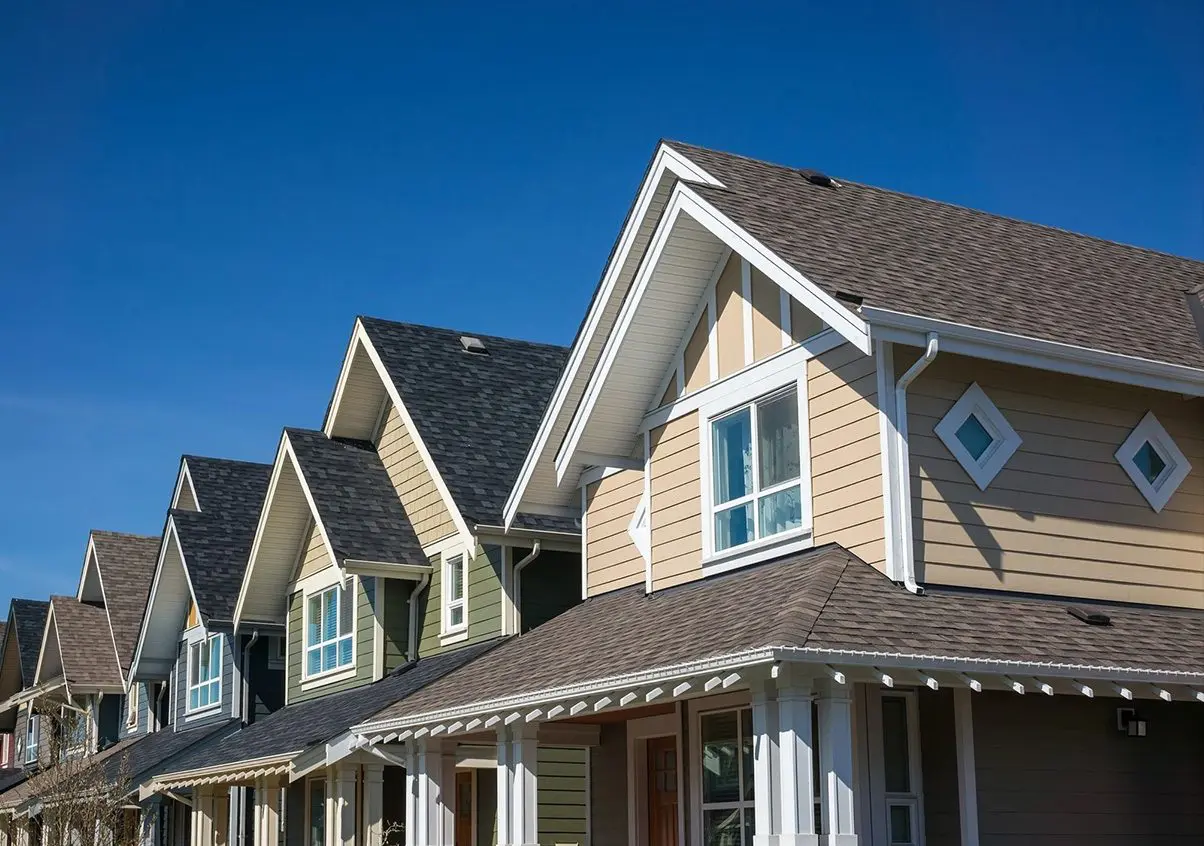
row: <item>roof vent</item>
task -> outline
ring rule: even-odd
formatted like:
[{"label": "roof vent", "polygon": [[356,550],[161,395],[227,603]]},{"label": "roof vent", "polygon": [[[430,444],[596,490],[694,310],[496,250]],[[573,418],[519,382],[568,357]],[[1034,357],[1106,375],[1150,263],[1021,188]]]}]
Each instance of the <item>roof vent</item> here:
[{"label": "roof vent", "polygon": [[835,188],[841,187],[840,183],[832,177],[817,171],[801,171],[804,178],[812,184],[820,187]]},{"label": "roof vent", "polygon": [[863,296],[852,293],[838,290],[833,293],[837,300],[847,304],[854,308],[860,308],[863,304]]},{"label": "roof vent", "polygon": [[481,339],[470,336],[461,336],[459,340],[463,350],[468,353],[478,355],[488,355],[488,351]]},{"label": "roof vent", "polygon": [[1068,613],[1072,616],[1089,625],[1096,626],[1111,626],[1111,619],[1108,615],[1101,612],[1091,610],[1078,606],[1072,606],[1067,608]]}]

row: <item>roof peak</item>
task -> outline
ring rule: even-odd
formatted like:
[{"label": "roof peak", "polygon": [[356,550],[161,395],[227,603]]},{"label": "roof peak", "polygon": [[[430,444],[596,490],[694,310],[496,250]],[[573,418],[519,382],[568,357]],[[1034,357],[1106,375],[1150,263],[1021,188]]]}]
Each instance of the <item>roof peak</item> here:
[{"label": "roof peak", "polygon": [[464,336],[476,338],[486,341],[493,341],[542,348],[568,350],[567,346],[545,342],[541,342],[518,338],[496,335],[461,329],[402,321],[397,321],[368,315],[360,314],[356,318],[363,322],[368,322],[428,332],[446,333],[457,337]]}]

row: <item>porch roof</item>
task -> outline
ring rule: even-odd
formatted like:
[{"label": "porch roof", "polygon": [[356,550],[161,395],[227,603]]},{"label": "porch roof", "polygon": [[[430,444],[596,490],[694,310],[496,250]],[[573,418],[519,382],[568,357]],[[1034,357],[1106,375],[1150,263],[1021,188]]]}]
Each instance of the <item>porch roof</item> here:
[{"label": "porch roof", "polygon": [[[1204,682],[1204,613],[952,590],[913,595],[838,545],[828,546],[648,595],[640,585],[590,599],[527,634],[516,638],[354,728],[369,740],[382,740],[401,729],[441,724],[469,731],[499,715],[505,719],[548,719],[550,711],[572,717],[589,705],[592,711],[654,698],[674,689],[690,695],[733,683],[734,672],[753,665],[789,660],[814,663],[843,678],[830,664],[852,666],[880,676],[879,666],[904,667],[952,673],[1017,674],[1188,685]],[[1070,606],[1108,615],[1109,625],[1091,625],[1068,611]]]}]

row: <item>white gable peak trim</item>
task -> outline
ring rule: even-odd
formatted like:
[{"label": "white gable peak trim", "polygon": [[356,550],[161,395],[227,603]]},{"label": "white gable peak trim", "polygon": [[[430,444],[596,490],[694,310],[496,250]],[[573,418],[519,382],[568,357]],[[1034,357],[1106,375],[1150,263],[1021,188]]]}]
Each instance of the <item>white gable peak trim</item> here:
[{"label": "white gable peak trim", "polygon": [[[192,584],[183,550],[179,540],[173,518],[169,514],[164,530],[151,589],[140,627],[138,641],[131,667],[130,678],[125,680],[126,686],[139,676],[140,665],[143,661],[150,621],[156,609],[156,600],[160,590],[167,553],[174,544],[188,591],[188,601],[197,607],[199,617],[200,607],[196,600],[195,590]],[[173,647],[178,637],[179,631],[172,643]],[[179,630],[183,632],[183,624]],[[174,665],[174,657],[170,660]]]},{"label": "white gable peak trim", "polygon": [[196,492],[195,486],[192,482],[190,473],[186,459],[181,459],[181,467],[171,501],[170,508],[179,508],[179,504],[181,496],[185,489],[190,493],[192,501],[196,506],[197,511],[201,510],[200,502]]}]

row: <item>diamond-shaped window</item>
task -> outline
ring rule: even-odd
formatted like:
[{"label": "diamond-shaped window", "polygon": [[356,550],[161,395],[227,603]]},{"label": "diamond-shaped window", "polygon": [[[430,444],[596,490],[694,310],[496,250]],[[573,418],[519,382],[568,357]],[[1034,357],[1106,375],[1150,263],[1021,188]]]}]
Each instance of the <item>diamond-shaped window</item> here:
[{"label": "diamond-shaped window", "polygon": [[981,490],[985,490],[1021,444],[1021,439],[999,410],[976,383],[971,385],[935,428],[935,432]]},{"label": "diamond-shaped window", "polygon": [[1137,425],[1115,454],[1117,460],[1138,489],[1155,511],[1160,511],[1166,504],[1191,471],[1191,465],[1153,413],[1149,412]]}]

